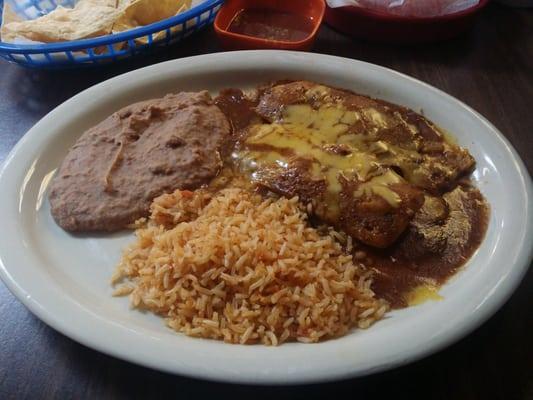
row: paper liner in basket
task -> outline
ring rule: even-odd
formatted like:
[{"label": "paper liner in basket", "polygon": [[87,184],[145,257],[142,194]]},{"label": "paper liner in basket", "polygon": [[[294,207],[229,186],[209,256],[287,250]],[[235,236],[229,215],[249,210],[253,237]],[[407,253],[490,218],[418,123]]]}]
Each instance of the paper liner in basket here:
[{"label": "paper liner in basket", "polygon": [[465,10],[478,4],[480,0],[326,0],[329,7],[334,8],[346,6],[353,6],[400,16],[423,17],[432,17],[446,15]]}]

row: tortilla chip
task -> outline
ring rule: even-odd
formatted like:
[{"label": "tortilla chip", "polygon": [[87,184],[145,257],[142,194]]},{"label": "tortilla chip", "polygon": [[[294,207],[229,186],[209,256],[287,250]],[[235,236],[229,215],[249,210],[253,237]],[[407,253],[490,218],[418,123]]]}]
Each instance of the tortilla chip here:
[{"label": "tortilla chip", "polygon": [[[152,34],[152,42],[155,42],[161,40],[166,37],[166,29]],[[116,23],[113,28],[113,33],[117,33],[133,28],[130,26],[123,25],[120,23]],[[148,37],[144,36],[135,39],[135,42],[139,44],[149,44]],[[178,32],[181,28],[181,26],[175,26],[170,28],[171,33]],[[187,10],[187,8],[184,4],[182,7],[175,15],[177,15]]]},{"label": "tortilla chip", "polygon": [[[191,5],[191,0],[79,0],[73,9],[66,8],[59,6],[48,14],[34,20],[22,20],[8,8],[7,1],[4,7],[4,23],[1,30],[2,40],[11,42],[17,39],[27,39],[38,42],[48,43],[82,39],[126,31],[137,27],[151,24],[176,15],[189,9]],[[154,33],[152,37],[154,42],[163,39],[166,35],[166,31]],[[148,44],[148,39],[144,37],[135,40],[140,44]],[[115,50],[119,50],[123,47],[124,43],[113,45]],[[98,53],[107,52],[106,47],[94,50]],[[172,27],[171,32],[177,32],[182,27]]]},{"label": "tortilla chip", "polygon": [[[116,22],[113,28],[113,33],[116,33],[157,22],[162,20],[179,14],[189,9],[191,5],[191,0],[163,0],[155,2],[148,0],[118,0],[118,8],[123,11],[122,17]],[[152,41],[156,42],[166,37],[166,31],[160,31],[152,35]],[[136,43],[143,45],[148,43],[148,37],[135,38]],[[170,28],[172,33],[178,32],[181,27],[178,26]]]},{"label": "tortilla chip", "polygon": [[14,40],[9,31],[4,27],[8,24],[12,22],[18,22],[22,20],[22,18],[14,12],[8,2],[4,0],[2,15],[2,25],[0,28],[0,40],[6,42],[10,42]]},{"label": "tortilla chip", "polygon": [[121,12],[114,7],[100,4],[116,4],[116,0],[80,0],[73,9],[66,8],[59,6],[56,9],[45,15],[36,19],[9,23],[4,26],[4,34],[8,41],[12,41],[18,37],[22,37],[35,41],[48,43],[75,40],[105,35],[111,33],[114,22],[121,16]]},{"label": "tortilla chip", "polygon": [[180,13],[190,8],[191,0],[160,0],[156,1],[150,0],[118,0],[118,8],[123,11],[122,15],[116,22],[116,27],[112,30],[117,31],[121,31],[134,28],[140,26],[148,25],[171,17]]},{"label": "tortilla chip", "polygon": [[114,8],[117,8],[119,0],[81,0],[77,2],[75,7],[78,7],[80,3],[86,3],[84,4],[90,3],[95,6],[102,6]]}]

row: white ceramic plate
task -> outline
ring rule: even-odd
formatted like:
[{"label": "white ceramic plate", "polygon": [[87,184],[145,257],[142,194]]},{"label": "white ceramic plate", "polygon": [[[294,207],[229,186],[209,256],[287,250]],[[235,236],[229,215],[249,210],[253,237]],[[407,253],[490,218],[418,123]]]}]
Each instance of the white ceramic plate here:
[{"label": "white ceramic plate", "polygon": [[[511,294],[525,273],[531,256],[532,226],[531,179],[512,147],[494,127],[473,110],[446,94],[421,82],[384,68],[361,62],[323,55],[274,51],[253,51],[214,54],[172,61],[137,70],[94,86],[69,100],[47,115],[26,134],[7,159],[0,177],[0,219],[2,226],[0,237],[1,277],[13,293],[36,315],[55,329],[92,348],[139,364],[174,373],[229,382],[284,384],[322,381],[364,375],[410,362],[443,348],[473,330],[497,310]],[[473,178],[490,203],[492,209],[488,233],[481,247],[467,265],[440,290],[444,300],[392,312],[368,330],[359,330],[338,339],[312,345],[291,343],[276,347],[230,345],[215,341],[189,338],[166,328],[159,317],[128,309],[128,298],[113,298],[108,283],[123,246],[132,241],[132,235],[72,236],[59,229],[50,216],[46,190],[51,177],[70,147],[82,132],[122,107],[133,102],[160,96],[172,91],[208,89],[214,93],[224,87],[247,87],[270,80],[287,78],[314,80],[353,90],[423,111],[426,116],[455,135],[460,144],[468,148],[478,162]]]}]

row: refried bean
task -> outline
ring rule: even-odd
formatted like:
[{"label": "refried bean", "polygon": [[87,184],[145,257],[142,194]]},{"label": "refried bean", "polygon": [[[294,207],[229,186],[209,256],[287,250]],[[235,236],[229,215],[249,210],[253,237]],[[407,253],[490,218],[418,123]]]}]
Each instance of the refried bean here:
[{"label": "refried bean", "polygon": [[230,126],[224,114],[216,107],[207,91],[193,93],[182,92],[168,95],[163,98],[140,102],[126,107],[115,113],[96,126],[85,132],[70,150],[53,180],[49,197],[53,217],[62,228],[69,231],[115,231],[126,227],[140,218],[148,215],[151,201],[159,195],[179,189],[195,189],[209,182],[220,170],[222,163],[219,151],[222,144],[230,133]]}]

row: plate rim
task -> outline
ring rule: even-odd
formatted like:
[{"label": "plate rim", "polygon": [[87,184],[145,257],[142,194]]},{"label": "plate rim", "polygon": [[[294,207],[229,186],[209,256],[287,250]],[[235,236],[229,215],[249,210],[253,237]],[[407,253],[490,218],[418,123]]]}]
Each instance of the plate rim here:
[{"label": "plate rim", "polygon": [[[473,318],[450,333],[447,337],[429,345],[410,355],[361,371],[350,371],[341,374],[324,371],[321,375],[306,373],[281,379],[271,376],[238,376],[231,374],[212,373],[207,370],[188,370],[166,366],[147,360],[140,360],[130,354],[124,354],[84,336],[56,316],[51,311],[41,307],[19,283],[12,279],[4,256],[6,249],[0,240],[0,277],[14,296],[20,301],[36,316],[57,331],[86,346],[118,358],[155,369],[191,377],[228,382],[251,384],[297,384],[322,382],[370,374],[400,366],[417,360],[440,350],[470,333],[494,314],[508,299],[514,292],[527,271],[533,255],[532,235],[533,223],[530,218],[526,223],[525,236],[513,267],[513,274],[505,279],[506,287],[500,286],[500,290],[492,294],[493,298],[491,302],[484,302]],[[357,64],[363,68],[375,69],[408,81],[450,101],[472,115],[484,125],[486,129],[496,136],[503,148],[514,162],[514,166],[521,179],[527,215],[533,215],[531,178],[523,162],[505,136],[486,119],[466,104],[427,83],[390,69],[362,61],[321,54],[271,50],[254,51],[227,52],[202,55],[163,62],[125,73],[94,85],[72,97],[51,111],[29,130],[14,147],[6,158],[0,171],[0,187],[5,183],[15,159],[31,138],[36,135],[43,121],[50,119],[64,108],[111,84],[115,80],[139,77],[162,68],[173,67],[178,71],[180,66],[188,63],[217,62],[235,57],[236,53],[251,57],[266,57],[282,54],[286,57],[309,58],[321,58],[325,60]],[[0,198],[0,219],[6,218],[5,201]]]}]

